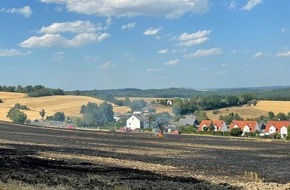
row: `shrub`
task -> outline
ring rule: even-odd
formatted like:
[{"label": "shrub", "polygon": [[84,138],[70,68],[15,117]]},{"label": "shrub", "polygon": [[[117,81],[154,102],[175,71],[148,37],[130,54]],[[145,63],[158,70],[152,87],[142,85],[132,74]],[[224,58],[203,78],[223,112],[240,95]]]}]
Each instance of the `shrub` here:
[{"label": "shrub", "polygon": [[0,99],[0,103],[3,103],[2,99]]},{"label": "shrub", "polygon": [[24,124],[25,120],[26,122],[27,117],[28,116],[24,113],[20,111],[16,108],[11,108],[8,113],[7,116],[7,117],[15,123]]},{"label": "shrub", "polygon": [[17,104],[16,103],[14,107],[21,110],[30,110],[26,105],[22,105],[18,103]]},{"label": "shrub", "polygon": [[239,128],[233,128],[230,132],[231,135],[234,136],[239,136],[244,132]]}]

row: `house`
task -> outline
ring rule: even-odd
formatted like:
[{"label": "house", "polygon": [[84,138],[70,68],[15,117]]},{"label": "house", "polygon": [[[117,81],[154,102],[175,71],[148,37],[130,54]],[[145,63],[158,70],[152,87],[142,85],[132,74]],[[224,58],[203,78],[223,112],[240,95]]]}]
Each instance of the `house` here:
[{"label": "house", "polygon": [[190,116],[185,116],[185,118],[181,118],[177,123],[172,123],[178,126],[193,126],[198,127],[199,123],[196,117],[197,116],[193,116],[194,115]]},{"label": "house", "polygon": [[265,131],[263,132],[271,134],[278,133],[282,136],[280,137],[284,137],[288,135],[287,133],[287,129],[290,125],[290,121],[268,121],[266,125]]},{"label": "house", "polygon": [[173,100],[169,100],[171,99],[167,100],[166,105],[171,106],[173,105]]},{"label": "house", "polygon": [[258,131],[256,130],[260,131],[260,127],[257,121],[241,121],[233,120],[230,125],[229,128],[229,130],[232,130],[234,128],[240,128],[243,132],[242,136],[243,135],[246,133],[253,132]]},{"label": "house", "polygon": [[199,126],[199,130],[198,128],[199,131],[204,131],[204,127],[207,127],[210,131],[210,127],[211,123],[212,123],[214,127],[214,131],[223,131],[221,132],[227,131],[229,130],[225,122],[221,120],[202,120]]},{"label": "house", "polygon": [[142,129],[149,128],[149,119],[143,115],[133,115],[129,118],[128,118],[126,123],[127,123],[126,127],[131,129],[133,130],[138,129]]}]

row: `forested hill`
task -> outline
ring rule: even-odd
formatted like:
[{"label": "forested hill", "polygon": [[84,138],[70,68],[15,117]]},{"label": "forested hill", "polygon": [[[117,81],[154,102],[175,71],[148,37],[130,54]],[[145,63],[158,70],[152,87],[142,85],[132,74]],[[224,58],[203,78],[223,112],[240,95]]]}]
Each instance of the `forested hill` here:
[{"label": "forested hill", "polygon": [[92,96],[104,96],[111,95],[115,97],[148,97],[169,98],[173,98],[178,97],[183,98],[187,98],[195,96],[206,96],[217,95],[226,96],[230,95],[239,96],[243,94],[248,93],[255,94],[259,99],[284,100],[290,100],[290,87],[261,87],[257,88],[242,88],[220,89],[198,90],[187,88],[179,88],[157,89],[146,89],[146,90],[131,88],[122,89],[102,90],[96,90],[80,91],[80,94]]}]

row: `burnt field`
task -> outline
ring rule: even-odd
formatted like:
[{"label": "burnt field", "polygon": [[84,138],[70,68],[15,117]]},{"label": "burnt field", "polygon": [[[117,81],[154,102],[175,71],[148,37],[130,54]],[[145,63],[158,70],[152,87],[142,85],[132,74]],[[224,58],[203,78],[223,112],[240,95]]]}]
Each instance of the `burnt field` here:
[{"label": "burnt field", "polygon": [[266,141],[241,138],[230,138],[183,135],[166,135],[162,138],[158,138],[150,134],[141,133],[137,134],[71,130],[52,129],[28,126],[23,126],[6,123],[0,123],[0,180],[4,186],[18,181],[23,185],[29,185],[34,188],[71,189],[286,189],[290,188],[290,143],[279,141]]}]

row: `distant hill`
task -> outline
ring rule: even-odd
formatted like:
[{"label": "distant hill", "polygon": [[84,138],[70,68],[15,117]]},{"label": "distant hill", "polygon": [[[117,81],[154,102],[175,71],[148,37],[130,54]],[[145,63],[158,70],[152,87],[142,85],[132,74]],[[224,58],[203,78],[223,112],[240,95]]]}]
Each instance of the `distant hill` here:
[{"label": "distant hill", "polygon": [[156,89],[146,89],[146,90],[131,88],[120,89],[104,90],[94,90],[80,91],[81,94],[95,97],[107,95],[111,95],[117,97],[145,97],[166,98],[173,98],[177,97],[184,98],[188,98],[194,96],[200,96],[221,95],[225,95],[223,96],[229,95],[240,96],[241,94],[250,93],[256,94],[259,99],[263,99],[270,100],[268,99],[281,100],[290,100],[290,87],[276,86],[271,87],[262,87],[240,88],[236,88],[214,89],[199,89],[199,90],[187,88],[178,88]]}]

